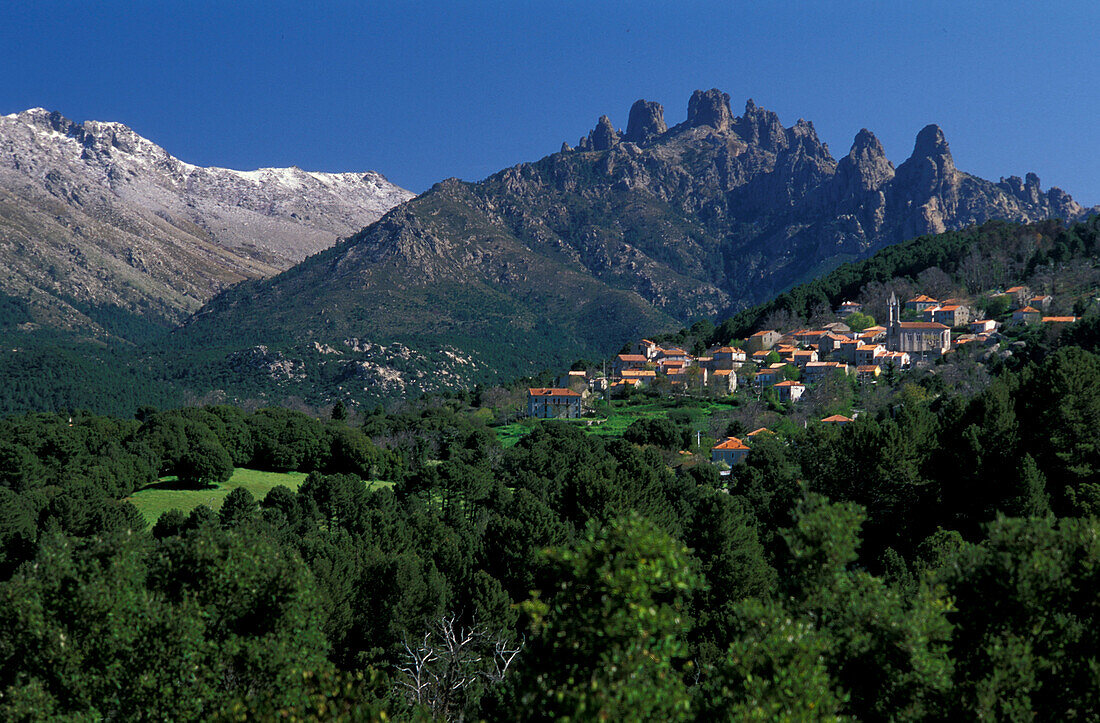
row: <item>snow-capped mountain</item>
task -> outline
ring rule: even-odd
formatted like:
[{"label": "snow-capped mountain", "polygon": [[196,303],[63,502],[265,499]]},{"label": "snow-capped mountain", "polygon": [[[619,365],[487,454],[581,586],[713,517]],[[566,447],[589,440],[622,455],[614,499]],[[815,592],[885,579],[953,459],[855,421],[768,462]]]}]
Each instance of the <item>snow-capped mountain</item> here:
[{"label": "snow-capped mountain", "polygon": [[244,171],[190,165],[121,123],[92,121],[75,123],[54,112],[38,108],[0,117],[0,293],[23,300],[31,310],[32,322],[102,331],[91,310],[118,308],[176,322],[223,288],[238,281],[276,273],[368,225],[414,194],[390,183],[378,173],[318,173],[292,167]]}]

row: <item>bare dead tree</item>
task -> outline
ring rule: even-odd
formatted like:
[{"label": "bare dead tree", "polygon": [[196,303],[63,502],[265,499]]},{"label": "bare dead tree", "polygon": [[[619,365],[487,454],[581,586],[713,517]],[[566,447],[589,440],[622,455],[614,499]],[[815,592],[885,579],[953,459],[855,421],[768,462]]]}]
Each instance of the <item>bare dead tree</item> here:
[{"label": "bare dead tree", "polygon": [[426,706],[435,718],[450,721],[462,721],[469,704],[473,703],[485,687],[501,683],[512,664],[524,647],[523,641],[512,641],[502,632],[493,633],[479,625],[465,627],[457,625],[455,614],[436,621],[418,642],[412,644],[407,638],[403,640],[404,653],[397,667],[397,683],[412,704]]}]

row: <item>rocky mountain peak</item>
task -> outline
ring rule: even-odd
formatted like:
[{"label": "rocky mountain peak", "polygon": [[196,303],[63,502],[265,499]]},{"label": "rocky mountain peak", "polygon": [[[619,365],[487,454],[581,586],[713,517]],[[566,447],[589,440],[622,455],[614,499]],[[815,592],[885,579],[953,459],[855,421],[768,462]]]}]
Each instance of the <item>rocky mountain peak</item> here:
[{"label": "rocky mountain peak", "polygon": [[39,107],[35,107],[25,111],[7,116],[7,118],[18,120],[25,124],[43,130],[69,135],[77,125],[58,112]]},{"label": "rocky mountain peak", "polygon": [[641,144],[666,132],[668,128],[664,116],[664,107],[659,103],[640,99],[634,103],[630,110],[626,134],[623,138],[624,141]]},{"label": "rocky mountain peak", "polygon": [[895,174],[894,166],[886,156],[883,146],[872,132],[864,128],[857,133],[849,154],[840,160],[837,167],[837,173],[841,186],[853,190],[857,188],[864,190],[878,189],[893,178]]},{"label": "rocky mountain peak", "polygon": [[709,126],[721,131],[729,130],[733,121],[733,116],[730,107],[730,95],[717,89],[712,89],[707,91],[695,90],[689,101],[687,123],[689,127]]},{"label": "rocky mountain peak", "polygon": [[895,180],[906,196],[912,199],[927,198],[954,184],[957,171],[949,147],[942,130],[937,124],[929,124],[918,133],[911,156],[896,169]]},{"label": "rocky mountain peak", "polygon": [[750,98],[746,104],[746,108],[744,114],[733,122],[734,129],[740,137],[751,145],[756,145],[766,150],[776,151],[787,145],[787,135],[777,113],[757,106]]},{"label": "rocky mountain peak", "polygon": [[930,158],[942,163],[949,163],[953,169],[954,165],[949,146],[942,130],[937,124],[929,124],[920,131],[916,138],[914,148],[909,160],[925,158]]},{"label": "rocky mountain peak", "polygon": [[588,136],[580,140],[577,150],[584,151],[606,151],[619,144],[621,137],[620,133],[613,126],[608,116],[602,115],[599,119],[595,128],[589,132]]},{"label": "rocky mountain peak", "polygon": [[609,149],[618,144],[620,138],[619,134],[615,129],[607,115],[602,115],[592,133],[592,140],[593,150],[600,151]]}]

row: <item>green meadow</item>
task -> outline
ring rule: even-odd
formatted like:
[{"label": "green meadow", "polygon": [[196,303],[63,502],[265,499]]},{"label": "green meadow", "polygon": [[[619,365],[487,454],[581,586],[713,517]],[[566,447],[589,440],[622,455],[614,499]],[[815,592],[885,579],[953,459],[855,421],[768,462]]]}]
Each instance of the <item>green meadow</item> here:
[{"label": "green meadow", "polygon": [[179,487],[176,477],[165,477],[137,491],[127,499],[136,506],[151,526],[164,511],[177,509],[187,514],[200,505],[205,505],[215,510],[220,508],[224,500],[233,489],[244,486],[258,502],[274,487],[281,485],[296,491],[308,475],[300,472],[279,473],[237,468],[229,480],[223,484],[205,489],[189,489]]},{"label": "green meadow", "polygon": [[[282,485],[296,491],[308,475],[301,472],[271,472],[238,468],[226,483],[205,489],[189,489],[179,487],[176,477],[166,477],[146,486],[126,499],[135,505],[150,525],[154,524],[162,513],[171,509],[177,509],[187,514],[200,505],[205,505],[216,511],[220,508],[224,500],[233,489],[240,487],[247,489],[257,501],[262,500],[272,488]],[[369,483],[372,487],[392,486],[391,482],[373,481]]]}]

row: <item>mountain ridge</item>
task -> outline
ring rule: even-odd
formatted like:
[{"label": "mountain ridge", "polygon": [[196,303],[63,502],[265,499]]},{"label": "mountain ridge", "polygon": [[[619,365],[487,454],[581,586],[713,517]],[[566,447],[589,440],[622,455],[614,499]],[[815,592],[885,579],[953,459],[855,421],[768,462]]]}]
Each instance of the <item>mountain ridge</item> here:
[{"label": "mountain ridge", "polygon": [[[692,93],[685,122],[667,128],[661,104],[641,99],[634,104],[626,133],[616,130],[605,115],[577,146],[502,170],[477,183],[446,179],[336,246],[275,277],[224,292],[174,334],[177,349],[202,339],[220,338],[239,353],[241,340],[279,339],[307,365],[333,362],[309,354],[310,344],[340,345],[348,338],[405,344],[429,360],[448,344],[483,362],[476,381],[488,381],[485,365],[517,375],[566,364],[581,356],[605,354],[640,330],[658,331],[702,317],[718,318],[757,303],[814,276],[908,238],[997,219],[1025,222],[1057,217],[1072,221],[1089,213],[1057,187],[1043,192],[1035,174],[994,183],[956,169],[943,130],[932,124],[918,132],[911,155],[895,168],[870,130],[861,130],[847,156],[835,160],[808,120],[784,127],[775,113],[748,101],[741,117],[731,113],[728,95],[714,89]],[[463,382],[460,368],[451,375],[456,384]]]},{"label": "mountain ridge", "polygon": [[90,305],[114,308],[149,317],[164,325],[176,324],[219,291],[245,279],[273,275],[359,229],[414,194],[391,184],[377,172],[329,174],[292,168],[242,171],[188,164],[121,123],[98,121],[74,122],[57,113],[37,108],[0,117],[0,261],[8,272],[0,281],[0,292],[30,300],[34,324],[82,330],[93,336],[103,336],[106,330],[81,309]]}]

